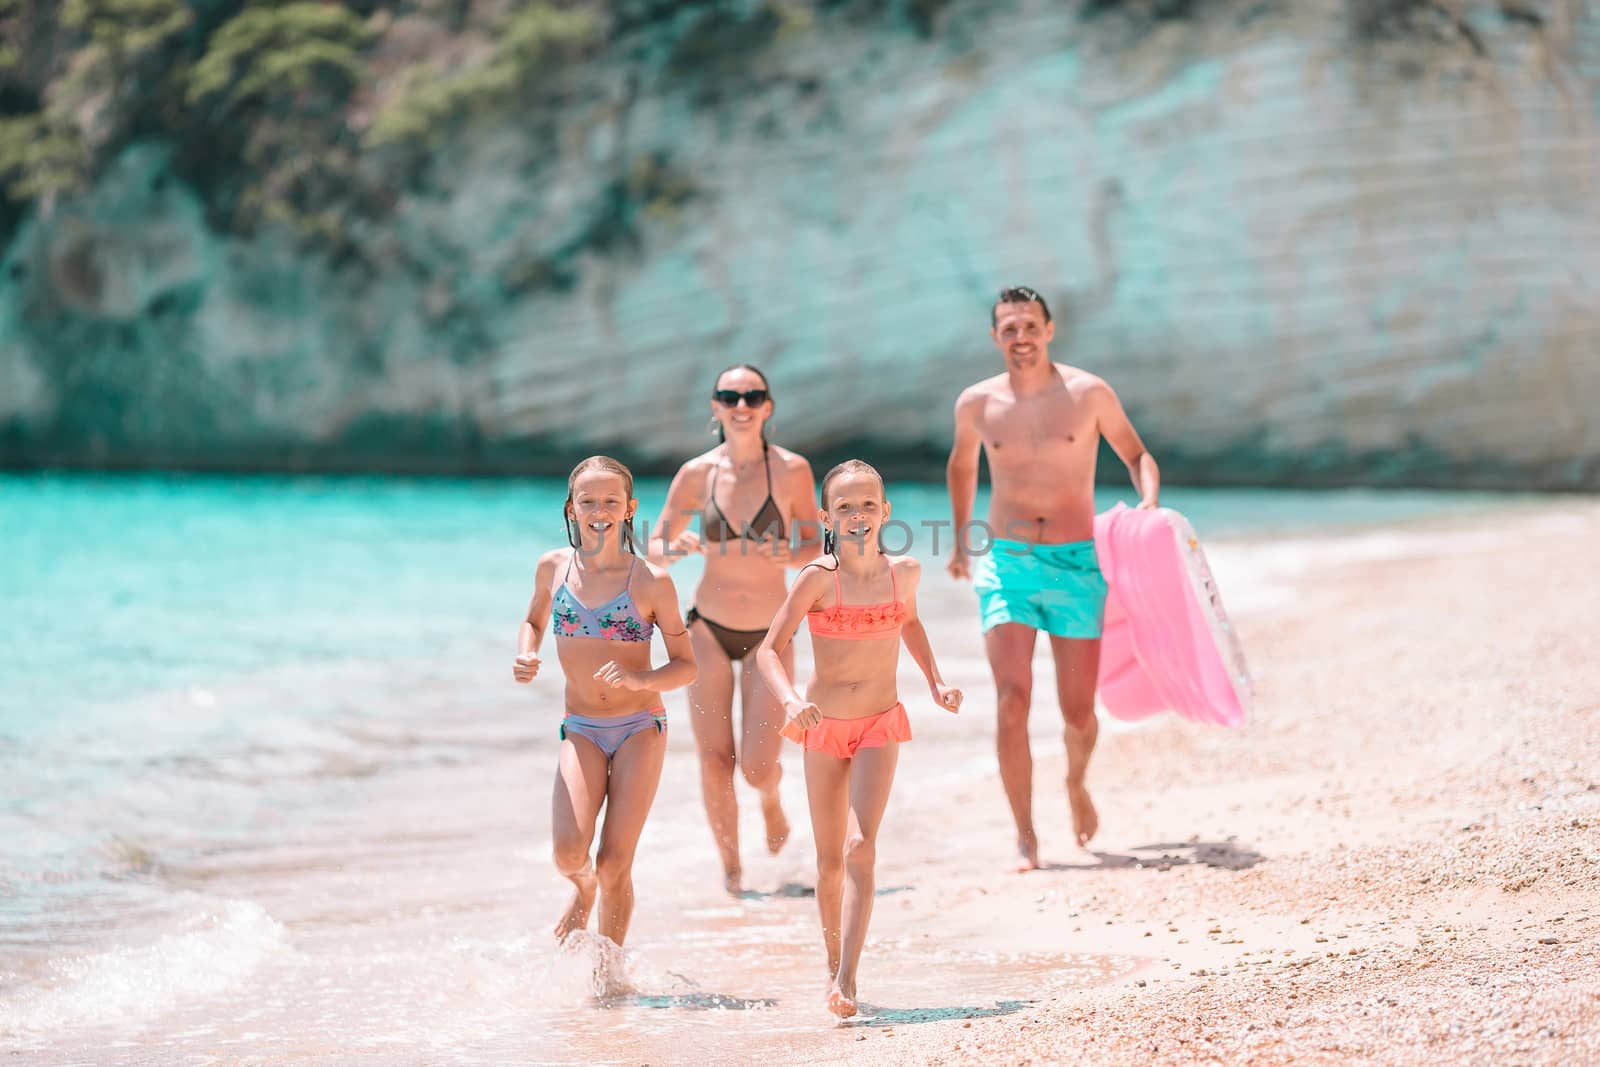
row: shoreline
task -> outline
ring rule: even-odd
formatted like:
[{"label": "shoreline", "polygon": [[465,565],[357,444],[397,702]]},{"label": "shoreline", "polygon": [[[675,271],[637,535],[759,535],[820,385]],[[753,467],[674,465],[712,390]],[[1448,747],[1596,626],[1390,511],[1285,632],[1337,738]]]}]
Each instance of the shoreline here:
[{"label": "shoreline", "polygon": [[[669,760],[635,870],[640,904],[628,943],[642,995],[596,1004],[573,961],[543,944],[569,889],[550,868],[543,834],[551,772],[543,697],[492,687],[493,705],[438,722],[440,735],[460,735],[461,761],[335,780],[353,809],[317,816],[282,841],[183,862],[157,876],[250,904],[271,928],[258,974],[135,1026],[114,1062],[165,1062],[204,1054],[224,1064],[349,1059],[380,1063],[662,1060],[662,1048],[696,1050],[670,1062],[965,1063],[1347,1063],[1600,1061],[1600,704],[1600,671],[1588,653],[1600,578],[1561,565],[1600,536],[1600,500],[1561,500],[1370,526],[1208,538],[1208,554],[1256,679],[1252,722],[1232,731],[1167,717],[1103,730],[1089,779],[1103,828],[1087,854],[1071,846],[1049,654],[1037,649],[1031,733],[1043,871],[1009,874],[1011,825],[993,760],[993,697],[971,590],[925,562],[921,608],[944,674],[968,694],[959,717],[935,710],[907,656],[898,679],[917,740],[905,748],[879,851],[877,901],[859,989],[876,1012],[841,1026],[821,1006],[821,943],[811,896],[811,844],[798,751],[786,745],[783,792],[794,835],[779,857],[757,856],[754,793],[738,787],[750,895],[724,896],[698,794],[698,771],[682,693],[669,694]],[[384,1042],[353,1044],[327,1028],[353,1009],[386,1018],[405,982],[438,966],[446,1009],[428,1046],[401,1025]],[[324,1018],[291,999],[241,1034],[229,1029],[232,1006],[343,966],[346,1003]],[[51,1042],[49,1055],[112,1063],[102,1033],[84,1028]],[[372,988],[364,961],[375,952],[407,969]],[[377,718],[370,729],[399,743],[416,724]],[[518,725],[479,734],[475,722],[512,713]],[[527,1013],[548,995],[562,1004],[553,1022]]]},{"label": "shoreline", "polygon": [[[563,442],[510,443],[494,458],[447,459],[426,448],[399,461],[383,450],[331,457],[297,455],[286,461],[280,451],[229,456],[156,457],[113,461],[106,455],[55,456],[43,461],[0,454],[0,477],[23,478],[74,477],[85,478],[259,480],[325,479],[329,480],[505,482],[543,478],[564,481],[576,463],[593,454],[609,455],[625,463],[637,478],[670,481],[682,463],[682,453],[659,459],[628,450],[598,446],[598,451],[573,451]],[[1538,467],[1484,472],[1481,462],[1463,463],[1459,477],[1409,477],[1392,471],[1380,476],[1358,464],[1341,471],[1314,467],[1264,479],[1247,463],[1236,476],[1219,475],[1206,455],[1189,461],[1163,462],[1163,481],[1191,490],[1486,494],[1539,498],[1590,497],[1600,491],[1600,474],[1573,476],[1564,464],[1555,473]],[[818,472],[851,458],[867,458],[890,482],[944,486],[947,448],[926,454],[895,445],[885,447],[871,440],[855,445],[809,448],[803,443],[788,445],[808,457]],[[1099,456],[1095,484],[1097,489],[1124,489],[1129,482],[1115,455],[1108,450]]]}]

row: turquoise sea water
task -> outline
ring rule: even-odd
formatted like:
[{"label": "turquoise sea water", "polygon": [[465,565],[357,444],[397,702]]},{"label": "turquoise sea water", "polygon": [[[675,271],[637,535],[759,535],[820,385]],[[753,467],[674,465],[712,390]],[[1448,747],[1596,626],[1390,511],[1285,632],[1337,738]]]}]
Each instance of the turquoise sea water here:
[{"label": "turquoise sea water", "polygon": [[[566,486],[554,481],[499,482],[305,478],[71,477],[42,475],[0,477],[0,580],[10,654],[0,662],[0,736],[13,738],[75,727],[105,702],[148,690],[206,684],[224,676],[353,659],[445,664],[464,646],[506,641],[525,602],[538,553],[565,542],[560,514]],[[1170,490],[1162,497],[1207,537],[1387,521],[1490,505],[1501,498],[1492,495],[1361,491]],[[907,522],[919,555],[932,555],[935,523],[949,516],[942,486],[908,483],[890,487],[896,517]],[[666,496],[664,480],[639,484],[640,516],[654,518]],[[691,559],[672,569],[686,601],[698,569]],[[1100,509],[1133,494],[1102,489]],[[948,549],[950,533],[938,532],[940,555]]]},{"label": "turquoise sea water", "polygon": [[[287,966],[286,923],[302,957],[318,942],[305,931],[327,929],[324,968],[356,967],[373,949],[352,932],[372,922],[334,919],[308,901],[338,896],[350,854],[391,832],[382,811],[406,811],[405,835],[430,818],[447,819],[439,854],[452,863],[489,840],[541,864],[532,822],[485,830],[468,811],[496,810],[504,800],[464,801],[486,782],[517,783],[527,771],[514,757],[553,744],[547,720],[526,714],[528,692],[507,684],[507,665],[539,552],[563,543],[561,482],[25,475],[0,478],[0,917],[0,1036],[39,1049],[58,1036],[112,1023],[133,1031],[179,1017],[256,967]],[[1503,505],[1506,498],[1483,495],[1170,489],[1163,497],[1208,538],[1377,523]],[[948,514],[941,485],[891,485],[895,513],[918,535],[911,551],[929,557],[933,539],[922,523]],[[505,878],[495,902],[520,897],[502,856],[484,859],[477,881]],[[641,516],[655,517],[667,490],[660,480],[640,484]],[[417,872],[374,890],[389,915]],[[687,603],[698,567],[691,559],[672,570]],[[414,989],[395,979],[405,996],[417,995],[438,959],[418,959]],[[691,825],[683,840],[702,850],[703,826]],[[1102,509],[1132,493],[1102,490]],[[355,1024],[330,1016],[330,1031]]]}]

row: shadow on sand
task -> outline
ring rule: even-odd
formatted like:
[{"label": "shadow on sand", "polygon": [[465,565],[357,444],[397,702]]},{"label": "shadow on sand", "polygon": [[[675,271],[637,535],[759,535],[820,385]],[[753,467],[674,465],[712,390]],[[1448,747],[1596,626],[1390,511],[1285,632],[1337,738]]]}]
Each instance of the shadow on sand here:
[{"label": "shadow on sand", "polygon": [[1010,1015],[1032,1005],[1034,1001],[1012,1000],[1001,1000],[987,1007],[973,1006],[957,1006],[930,1008],[887,1008],[861,1003],[858,1017],[840,1022],[842,1026],[877,1026],[884,1027],[943,1021],[984,1019]]},{"label": "shadow on sand", "polygon": [[1083,871],[1113,869],[1143,869],[1166,870],[1179,866],[1200,865],[1235,871],[1249,870],[1263,859],[1262,854],[1231,839],[1223,842],[1192,841],[1184,843],[1160,843],[1133,847],[1128,853],[1092,852],[1096,863],[1045,863],[1040,869],[1050,871]]},{"label": "shadow on sand", "polygon": [[747,1010],[771,1008],[777,1006],[778,1000],[771,998],[746,999],[718,993],[689,993],[670,995],[633,994],[599,999],[600,1006],[608,1008],[625,1008],[629,1007],[699,1011]]},{"label": "shadow on sand", "polygon": [[[816,894],[814,886],[793,882],[786,882],[773,891],[765,891],[746,889],[737,894],[737,899],[752,901],[789,898],[814,898]],[[875,889],[874,897],[879,897],[911,891],[916,887],[908,885],[897,885]]]},{"label": "shadow on sand", "polygon": [[[986,1019],[1010,1015],[1032,1005],[1034,1001],[1016,1000],[1000,1000],[989,1006],[957,1006],[922,1008],[890,1008],[861,1003],[859,1016],[840,1022],[841,1026],[876,1026],[885,1027],[942,1021]],[[753,1010],[774,1008],[780,1003],[776,998],[743,998],[717,993],[692,992],[681,994],[645,994],[633,993],[597,998],[597,1006],[610,1009],[635,1008],[697,1011]]]}]

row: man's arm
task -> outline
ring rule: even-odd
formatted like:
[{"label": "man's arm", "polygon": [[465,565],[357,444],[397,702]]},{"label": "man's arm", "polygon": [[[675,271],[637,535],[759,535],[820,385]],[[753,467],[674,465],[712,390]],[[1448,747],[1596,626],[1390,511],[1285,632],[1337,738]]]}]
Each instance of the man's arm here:
[{"label": "man's arm", "polygon": [[967,526],[971,519],[978,481],[979,461],[982,439],[978,423],[984,404],[984,396],[974,388],[970,388],[958,398],[955,408],[955,424],[953,445],[947,464],[947,487],[951,504],[954,544],[947,568],[952,577],[970,578],[970,570],[964,537]]},{"label": "man's arm", "polygon": [[1140,496],[1139,508],[1157,508],[1160,486],[1159,469],[1154,458],[1148,451],[1128,418],[1118,398],[1108,384],[1100,383],[1095,386],[1099,431],[1112,447],[1127,468],[1134,486]]}]

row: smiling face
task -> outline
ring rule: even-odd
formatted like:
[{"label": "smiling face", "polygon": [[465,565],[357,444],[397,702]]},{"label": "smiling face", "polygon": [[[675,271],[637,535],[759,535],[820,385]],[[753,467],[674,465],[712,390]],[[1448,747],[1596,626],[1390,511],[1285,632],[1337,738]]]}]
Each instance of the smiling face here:
[{"label": "smiling face", "polygon": [[[747,434],[759,435],[773,410],[773,402],[768,395],[752,408],[745,397],[735,398],[731,405],[713,396],[711,403],[712,416],[720,423],[725,437]],[[759,373],[745,367],[734,367],[723,373],[715,382],[714,393],[731,393],[747,394],[754,391],[767,392],[769,386]]]},{"label": "smiling face", "polygon": [[1054,335],[1054,326],[1040,302],[1036,300],[1016,303],[1004,302],[997,304],[995,311],[995,323],[992,333],[993,340],[1004,356],[1008,369],[1015,371],[1027,371],[1049,362],[1048,346]]},{"label": "smiling face", "polygon": [[624,527],[631,523],[638,502],[630,496],[627,479],[613,471],[599,468],[585,470],[573,479],[572,492],[567,511],[569,520],[577,522],[583,551],[592,552],[605,545],[616,545]]},{"label": "smiling face", "polygon": [[830,479],[824,487],[823,507],[820,513],[821,521],[831,529],[841,547],[847,542],[855,543],[857,551],[864,551],[867,544],[876,545],[879,531],[890,515],[890,506],[884,495],[884,485],[875,472],[865,471],[846,471]]}]

